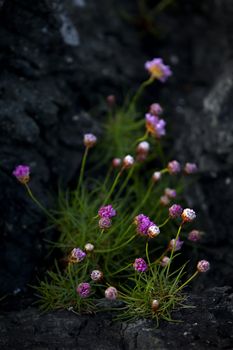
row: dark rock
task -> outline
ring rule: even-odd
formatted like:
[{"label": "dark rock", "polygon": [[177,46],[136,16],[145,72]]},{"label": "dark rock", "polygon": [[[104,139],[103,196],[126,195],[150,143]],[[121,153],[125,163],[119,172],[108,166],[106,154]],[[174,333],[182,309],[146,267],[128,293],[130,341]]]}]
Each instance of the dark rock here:
[{"label": "dark rock", "polygon": [[208,290],[202,294],[191,294],[187,303],[193,307],[176,311],[173,315],[174,319],[181,321],[177,323],[162,322],[161,327],[157,329],[152,321],[140,320],[134,323],[114,322],[112,314],[104,313],[92,316],[88,315],[79,316],[73,312],[64,310],[42,314],[35,308],[29,308],[23,311],[4,313],[0,316],[0,345],[2,350],[15,349],[55,349],[59,350],[66,349],[106,350],[111,349],[117,350],[124,349],[132,350],[137,349],[143,350],[152,349],[166,350],[171,348],[178,349],[232,349],[233,337],[232,333],[233,317],[233,298],[232,289],[226,288],[215,288]]}]

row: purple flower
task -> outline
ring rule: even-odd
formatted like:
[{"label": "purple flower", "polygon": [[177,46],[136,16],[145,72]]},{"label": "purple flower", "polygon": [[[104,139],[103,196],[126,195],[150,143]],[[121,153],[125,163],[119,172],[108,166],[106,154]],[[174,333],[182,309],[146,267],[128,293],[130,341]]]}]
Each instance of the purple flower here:
[{"label": "purple flower", "polygon": [[117,298],[118,294],[118,292],[116,288],[111,286],[109,287],[105,290],[105,298],[111,300],[115,300]]},{"label": "purple flower", "polygon": [[202,233],[200,231],[196,230],[191,230],[193,231],[189,232],[188,236],[188,240],[194,242],[196,242],[200,240],[201,238]]},{"label": "purple flower", "polygon": [[179,239],[181,238],[176,239],[178,240],[172,239],[169,243],[169,250],[177,251],[180,250],[184,242]]},{"label": "purple flower", "polygon": [[134,221],[137,227],[137,232],[142,235],[147,235],[147,232],[150,226],[154,225],[154,223],[150,220],[151,219],[143,214],[138,214],[140,215],[136,216]]},{"label": "purple flower", "polygon": [[189,174],[193,174],[197,172],[198,168],[197,170],[197,165],[194,163],[186,163],[184,168],[184,172],[189,175]]},{"label": "purple flower", "polygon": [[86,298],[90,295],[91,289],[91,287],[89,283],[85,282],[82,283],[81,283],[77,286],[76,290],[80,297],[82,298]]},{"label": "purple flower", "polygon": [[207,272],[210,268],[210,264],[209,262],[205,260],[202,260],[198,262],[197,266],[197,270],[202,273]]},{"label": "purple flower", "polygon": [[170,188],[166,188],[165,191],[164,190],[166,196],[171,199],[175,198],[176,196],[177,195],[175,190]]},{"label": "purple flower", "polygon": [[74,248],[71,252],[71,259],[69,259],[73,262],[81,262],[86,257],[86,253],[79,248]]},{"label": "purple flower", "polygon": [[148,267],[147,264],[143,258],[136,258],[133,264],[134,269],[139,272],[144,272],[146,271]]},{"label": "purple flower", "polygon": [[30,167],[26,165],[18,165],[13,172],[13,174],[17,179],[17,180],[23,184],[25,184],[29,182],[30,176]]},{"label": "purple flower", "polygon": [[170,75],[171,77],[172,73],[170,67],[164,64],[162,59],[160,58],[154,58],[154,59],[145,63],[145,69],[150,73],[153,78],[157,79],[162,82],[165,82]]},{"label": "purple flower", "polygon": [[111,218],[117,215],[116,210],[111,206],[113,205],[106,205],[108,206],[101,207],[98,212],[99,217],[104,218]]},{"label": "purple flower", "polygon": [[175,160],[174,160],[170,162],[169,161],[167,168],[169,173],[173,175],[174,174],[176,174],[180,172],[181,171],[181,167],[179,162]]},{"label": "purple flower", "polygon": [[97,138],[94,134],[88,133],[89,134],[84,134],[84,138],[83,140],[84,144],[87,148],[91,148],[92,147],[96,144],[97,140]]},{"label": "purple flower", "polygon": [[157,103],[153,103],[150,107],[149,112],[151,114],[157,116],[163,113],[163,110],[161,106],[159,106],[161,105]]},{"label": "purple flower", "polygon": [[145,117],[146,121],[146,125],[147,131],[153,135],[158,139],[165,135],[166,133],[165,129],[166,123],[163,119],[160,119],[156,116],[149,113],[147,113]]},{"label": "purple flower", "polygon": [[100,229],[109,229],[111,227],[112,223],[111,219],[108,218],[108,217],[104,217],[99,220],[99,225]]},{"label": "purple flower", "polygon": [[180,217],[183,211],[183,209],[180,205],[176,204],[173,204],[169,209],[169,214],[170,218],[174,219]]}]

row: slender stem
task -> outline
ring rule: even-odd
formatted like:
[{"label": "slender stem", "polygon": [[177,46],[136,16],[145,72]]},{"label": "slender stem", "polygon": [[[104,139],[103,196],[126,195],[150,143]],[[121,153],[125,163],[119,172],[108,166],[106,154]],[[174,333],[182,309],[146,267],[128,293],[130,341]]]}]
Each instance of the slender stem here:
[{"label": "slender stem", "polygon": [[156,264],[162,260],[162,259],[167,253],[169,249],[167,248],[164,252],[159,258],[155,260],[154,264]]},{"label": "slender stem", "polygon": [[125,246],[133,240],[136,236],[135,234],[134,236],[133,236],[127,241],[121,245],[113,248],[111,249],[99,250],[95,250],[96,253],[108,253],[119,249]]},{"label": "slender stem", "polygon": [[122,193],[127,184],[131,177],[133,173],[135,168],[133,166],[128,173],[126,178],[122,185],[121,186],[117,194],[117,198],[118,196],[119,198]]},{"label": "slender stem", "polygon": [[26,182],[25,186],[30,197],[37,206],[53,221],[56,221],[55,217],[51,215],[47,209],[39,202],[33,194],[28,184]]},{"label": "slender stem", "polygon": [[133,216],[138,212],[140,208],[142,208],[144,204],[145,204],[149,197],[153,188],[154,184],[154,183],[152,180],[151,183],[148,188],[146,193],[143,199],[140,203],[140,205],[136,207],[133,213]]},{"label": "slender stem", "polygon": [[158,226],[160,228],[164,226],[169,222],[170,218],[169,216],[162,224]]},{"label": "slender stem", "polygon": [[147,130],[144,135],[140,138],[139,138],[135,141],[135,145],[136,145],[140,142],[147,140],[149,134]]},{"label": "slender stem", "polygon": [[132,263],[128,264],[128,265],[113,273],[112,274],[112,275],[116,275],[116,274],[120,273],[120,272],[125,270],[131,266],[132,266]]},{"label": "slender stem", "polygon": [[111,196],[118,182],[120,177],[122,174],[123,169],[121,169],[118,173],[109,192],[103,204],[104,206],[107,203]]},{"label": "slender stem", "polygon": [[135,105],[142,94],[145,88],[151,84],[153,83],[154,79],[154,77],[152,76],[150,76],[149,79],[148,79],[142,83],[136,93],[132,99],[131,104],[130,102],[130,106],[129,110],[130,109]]},{"label": "slender stem", "polygon": [[85,150],[82,160],[81,169],[80,171],[78,184],[76,192],[76,196],[78,196],[81,185],[82,185],[84,173],[85,167],[86,162],[89,149],[90,148],[86,147]]},{"label": "slender stem", "polygon": [[176,246],[177,241],[179,237],[182,227],[182,224],[181,224],[178,229],[174,244],[171,252],[170,259],[168,265],[164,268],[167,268],[166,275],[167,278],[169,273],[171,263],[172,261]]},{"label": "slender stem", "polygon": [[198,275],[199,271],[197,269],[196,272],[185,282],[174,292],[176,293],[180,290],[184,288],[187,284],[191,282],[192,278],[193,279]]},{"label": "slender stem", "polygon": [[149,255],[148,248],[148,246],[149,244],[147,239],[146,246],[146,256],[148,263],[149,266],[151,266]]}]

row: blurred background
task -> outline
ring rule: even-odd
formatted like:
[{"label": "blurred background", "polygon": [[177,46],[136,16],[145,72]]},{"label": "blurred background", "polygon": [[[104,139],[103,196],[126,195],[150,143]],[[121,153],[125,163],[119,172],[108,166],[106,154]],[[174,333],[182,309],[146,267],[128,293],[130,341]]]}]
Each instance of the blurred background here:
[{"label": "blurred background", "polygon": [[161,57],[172,67],[173,75],[166,84],[157,83],[147,90],[143,106],[157,101],[163,106],[168,123],[167,152],[169,156],[183,162],[188,161],[198,163],[200,171],[199,179],[185,194],[188,204],[198,212],[199,227],[206,232],[198,253],[200,257],[209,258],[212,267],[210,273],[197,283],[195,287],[233,285],[233,185],[233,20],[233,2],[229,0],[153,0],[63,0],[0,0],[0,211],[0,293],[22,294],[27,290],[27,285],[44,267],[48,249],[44,239],[54,239],[55,232],[44,230],[46,226],[45,218],[25,194],[25,190],[11,175],[16,164],[29,164],[32,169],[31,186],[36,195],[48,206],[53,206],[58,184],[71,185],[76,177],[81,158],[83,133],[89,131],[100,133],[100,122],[106,114],[106,97],[113,93],[120,104],[129,91],[133,92],[147,76],[144,66],[145,61],[154,57]]}]

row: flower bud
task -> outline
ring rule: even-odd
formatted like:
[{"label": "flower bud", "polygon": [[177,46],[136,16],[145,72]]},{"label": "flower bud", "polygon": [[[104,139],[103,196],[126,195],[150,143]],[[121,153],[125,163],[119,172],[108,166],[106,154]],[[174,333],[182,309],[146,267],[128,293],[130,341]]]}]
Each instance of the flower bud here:
[{"label": "flower bud", "polygon": [[134,269],[139,272],[144,272],[146,271],[148,267],[147,264],[143,258],[139,258],[135,259],[135,260],[133,264]]},{"label": "flower bud", "polygon": [[114,287],[111,286],[109,287],[105,290],[105,298],[110,300],[114,300],[117,299],[118,293],[117,289]]},{"label": "flower bud", "polygon": [[94,134],[88,133],[89,134],[84,134],[84,141],[83,139],[84,145],[88,148],[89,148],[93,147],[96,143],[97,142],[97,138]]},{"label": "flower bud", "polygon": [[128,155],[124,157],[123,160],[123,167],[126,169],[131,168],[134,164],[134,158],[130,155]]},{"label": "flower bud", "polygon": [[103,276],[103,273],[101,271],[97,270],[94,270],[92,271],[90,276],[93,281],[97,282],[101,280],[102,280]]},{"label": "flower bud", "polygon": [[153,182],[155,182],[155,183],[159,181],[160,180],[162,176],[161,172],[157,171],[153,173],[152,178]]},{"label": "flower bud", "polygon": [[112,166],[115,168],[121,167],[120,166],[122,162],[123,161],[119,158],[114,158],[112,161]]},{"label": "flower bud", "polygon": [[175,190],[170,188],[166,188],[164,192],[167,197],[171,199],[175,198],[176,196],[177,195]]},{"label": "flower bud", "polygon": [[150,114],[158,116],[163,113],[163,110],[161,106],[159,105],[161,104],[156,103],[152,103],[154,104],[151,104],[149,111]]},{"label": "flower bud", "polygon": [[170,240],[168,248],[171,252],[172,250],[176,252],[177,251],[181,249],[184,242],[182,241],[178,238],[177,240],[175,239]]},{"label": "flower bud", "polygon": [[160,204],[164,205],[165,206],[169,205],[170,203],[170,199],[165,195],[163,196],[161,196],[160,199]]},{"label": "flower bud", "polygon": [[160,232],[160,230],[158,226],[154,225],[153,225],[149,227],[147,231],[147,233],[150,238],[154,238],[158,236]]},{"label": "flower bud", "polygon": [[144,142],[140,142],[137,147],[137,152],[140,153],[146,153],[146,154],[148,153],[150,149],[150,144],[146,141],[142,141]]},{"label": "flower bud", "polygon": [[69,261],[74,263],[77,262],[81,262],[86,257],[86,253],[79,248],[75,248],[71,251]]},{"label": "flower bud", "polygon": [[104,217],[99,220],[99,225],[100,229],[109,229],[111,227],[112,223],[111,219],[107,218],[108,217]]},{"label": "flower bud", "polygon": [[194,163],[186,163],[184,169],[185,174],[189,175],[192,174],[196,173],[198,169],[197,170],[197,165]]},{"label": "flower bud", "polygon": [[90,243],[86,243],[84,248],[86,249],[84,250],[88,253],[92,252],[94,249],[94,245]]},{"label": "flower bud", "polygon": [[173,204],[169,209],[169,217],[173,219],[180,217],[183,211],[183,210],[181,206],[177,204]]},{"label": "flower bud", "polygon": [[154,312],[156,312],[158,310],[159,306],[159,301],[156,299],[154,299],[151,304],[151,307]]},{"label": "flower bud", "polygon": [[160,264],[163,268],[164,267],[168,265],[170,261],[170,258],[167,256],[165,256],[161,259]]},{"label": "flower bud", "polygon": [[199,272],[203,273],[208,271],[210,268],[210,264],[209,262],[205,260],[202,260],[198,262],[197,267],[198,272]]},{"label": "flower bud", "polygon": [[91,287],[89,283],[85,282],[82,283],[81,283],[77,286],[76,290],[80,297],[82,298],[86,298],[90,295],[91,289]]},{"label": "flower bud", "polygon": [[188,240],[194,242],[196,242],[200,240],[202,235],[202,233],[200,231],[196,230],[191,230],[193,231],[189,232],[188,236]]},{"label": "flower bud", "polygon": [[116,103],[116,99],[115,95],[108,95],[106,99],[108,105],[111,109]]},{"label": "flower bud", "polygon": [[196,214],[194,210],[189,208],[187,208],[183,210],[182,215],[181,215],[184,222],[191,222],[196,218]]}]

